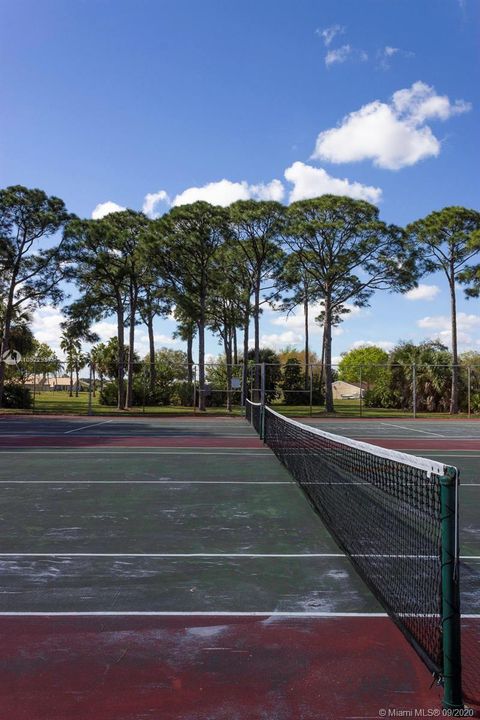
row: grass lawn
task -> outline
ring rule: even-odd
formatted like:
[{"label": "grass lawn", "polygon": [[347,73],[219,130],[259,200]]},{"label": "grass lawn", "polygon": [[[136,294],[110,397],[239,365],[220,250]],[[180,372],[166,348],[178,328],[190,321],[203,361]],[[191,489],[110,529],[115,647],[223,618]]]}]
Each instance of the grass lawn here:
[{"label": "grass lawn", "polygon": [[[84,392],[77,397],[70,397],[68,392],[45,392],[36,394],[34,408],[26,410],[16,409],[1,411],[8,413],[65,414],[88,415],[88,393]],[[273,408],[284,415],[295,417],[360,417],[359,400],[336,400],[335,405],[335,414],[326,415],[324,406],[314,406],[310,415],[310,406],[296,405],[273,404]],[[92,414],[97,415],[121,416],[132,415],[191,415],[195,412],[192,407],[172,406],[154,406],[136,407],[126,411],[119,411],[114,407],[100,405],[98,393],[92,400]],[[362,407],[362,417],[379,418],[392,417],[405,418],[412,417],[412,412],[393,409]],[[235,406],[232,413],[227,413],[226,408],[218,407],[207,408],[206,415],[242,415],[243,411],[239,406]],[[417,413],[417,418],[440,418],[450,417],[448,413]],[[466,413],[461,413],[455,417],[464,419],[468,417]]]}]

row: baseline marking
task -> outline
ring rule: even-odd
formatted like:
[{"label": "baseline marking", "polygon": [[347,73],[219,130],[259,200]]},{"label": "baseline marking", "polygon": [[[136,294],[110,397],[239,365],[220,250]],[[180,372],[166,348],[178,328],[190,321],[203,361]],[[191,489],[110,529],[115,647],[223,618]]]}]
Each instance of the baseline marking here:
[{"label": "baseline marking", "polygon": [[[41,612],[27,611],[25,612],[0,612],[0,617],[50,617],[115,616],[120,617],[125,616],[168,617],[261,617],[310,618],[389,618],[387,613],[374,612],[368,613],[342,612],[325,612],[305,611],[301,612],[277,611],[252,611],[248,612],[242,611],[237,612],[229,611],[105,611],[61,611]],[[480,614],[464,614],[461,618],[470,619],[480,619]]]}]

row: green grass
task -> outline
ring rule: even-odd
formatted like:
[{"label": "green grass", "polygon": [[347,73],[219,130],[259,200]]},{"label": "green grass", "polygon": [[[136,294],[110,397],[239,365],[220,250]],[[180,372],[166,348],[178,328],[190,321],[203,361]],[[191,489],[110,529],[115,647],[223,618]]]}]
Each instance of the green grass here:
[{"label": "green grass", "polygon": [[[88,411],[88,394],[84,392],[77,397],[70,397],[68,392],[45,392],[36,394],[34,408],[26,410],[19,409],[2,411],[8,413],[63,414],[86,415]],[[309,406],[297,405],[273,404],[274,409],[283,414],[293,417],[360,417],[360,409],[358,400],[336,400],[335,405],[335,414],[326,414],[324,406],[313,406],[311,414]],[[92,400],[92,414],[97,415],[119,416],[136,415],[158,415],[163,416],[194,415],[193,407],[173,406],[155,406],[135,407],[130,410],[118,411],[116,407],[105,406],[99,403],[99,393]],[[362,407],[362,417],[369,418],[405,418],[412,417],[412,411],[380,408],[368,408]],[[244,414],[239,406],[235,406],[231,414],[227,412],[226,408],[220,407],[207,408],[206,415],[239,415]],[[417,412],[417,418],[429,419],[450,417],[449,413],[437,413]],[[455,417],[464,419],[468,417],[466,413],[461,413]],[[197,410],[196,415],[204,415]]]}]

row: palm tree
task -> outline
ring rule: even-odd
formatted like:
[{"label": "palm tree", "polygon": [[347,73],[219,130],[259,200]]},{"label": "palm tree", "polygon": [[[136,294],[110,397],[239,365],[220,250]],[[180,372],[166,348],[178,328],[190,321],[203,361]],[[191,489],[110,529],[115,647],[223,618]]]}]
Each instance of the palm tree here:
[{"label": "palm tree", "polygon": [[[73,372],[75,371],[78,364],[78,357],[81,352],[81,342],[72,332],[72,330],[67,327],[62,334],[61,339],[60,346],[67,358],[67,362],[66,367],[70,374],[70,382],[69,397],[73,397]],[[77,373],[77,391],[76,395],[78,396],[78,370]]]}]

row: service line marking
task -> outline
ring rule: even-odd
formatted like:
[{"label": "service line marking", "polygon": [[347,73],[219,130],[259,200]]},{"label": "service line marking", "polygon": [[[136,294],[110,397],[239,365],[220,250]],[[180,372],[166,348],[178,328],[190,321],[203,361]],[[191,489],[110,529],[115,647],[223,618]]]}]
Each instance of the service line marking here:
[{"label": "service line marking", "polygon": [[67,434],[76,432],[93,427],[106,424],[113,422],[112,420],[106,420],[108,421],[104,421],[87,425],[77,428],[70,430],[64,432],[64,434]]},{"label": "service line marking", "polygon": [[405,430],[412,430],[415,432],[423,433],[428,435],[432,435],[438,437],[445,438],[445,436],[441,434],[430,431],[421,430],[417,428],[407,428],[407,427],[391,423],[387,423],[383,422],[379,424],[383,426],[389,427],[393,427]]},{"label": "service line marking", "polygon": [[[82,557],[95,558],[99,557],[104,558],[130,557],[135,558],[251,558],[255,559],[278,558],[292,559],[309,558],[347,558],[347,555],[340,553],[292,553],[288,554],[280,553],[89,553],[85,552],[41,553],[13,552],[9,553],[0,553],[0,558],[15,557],[40,557],[59,558]],[[438,555],[378,554],[352,554],[351,557],[364,558],[416,559],[438,559]],[[480,556],[460,556],[460,560],[480,560]]]}]

